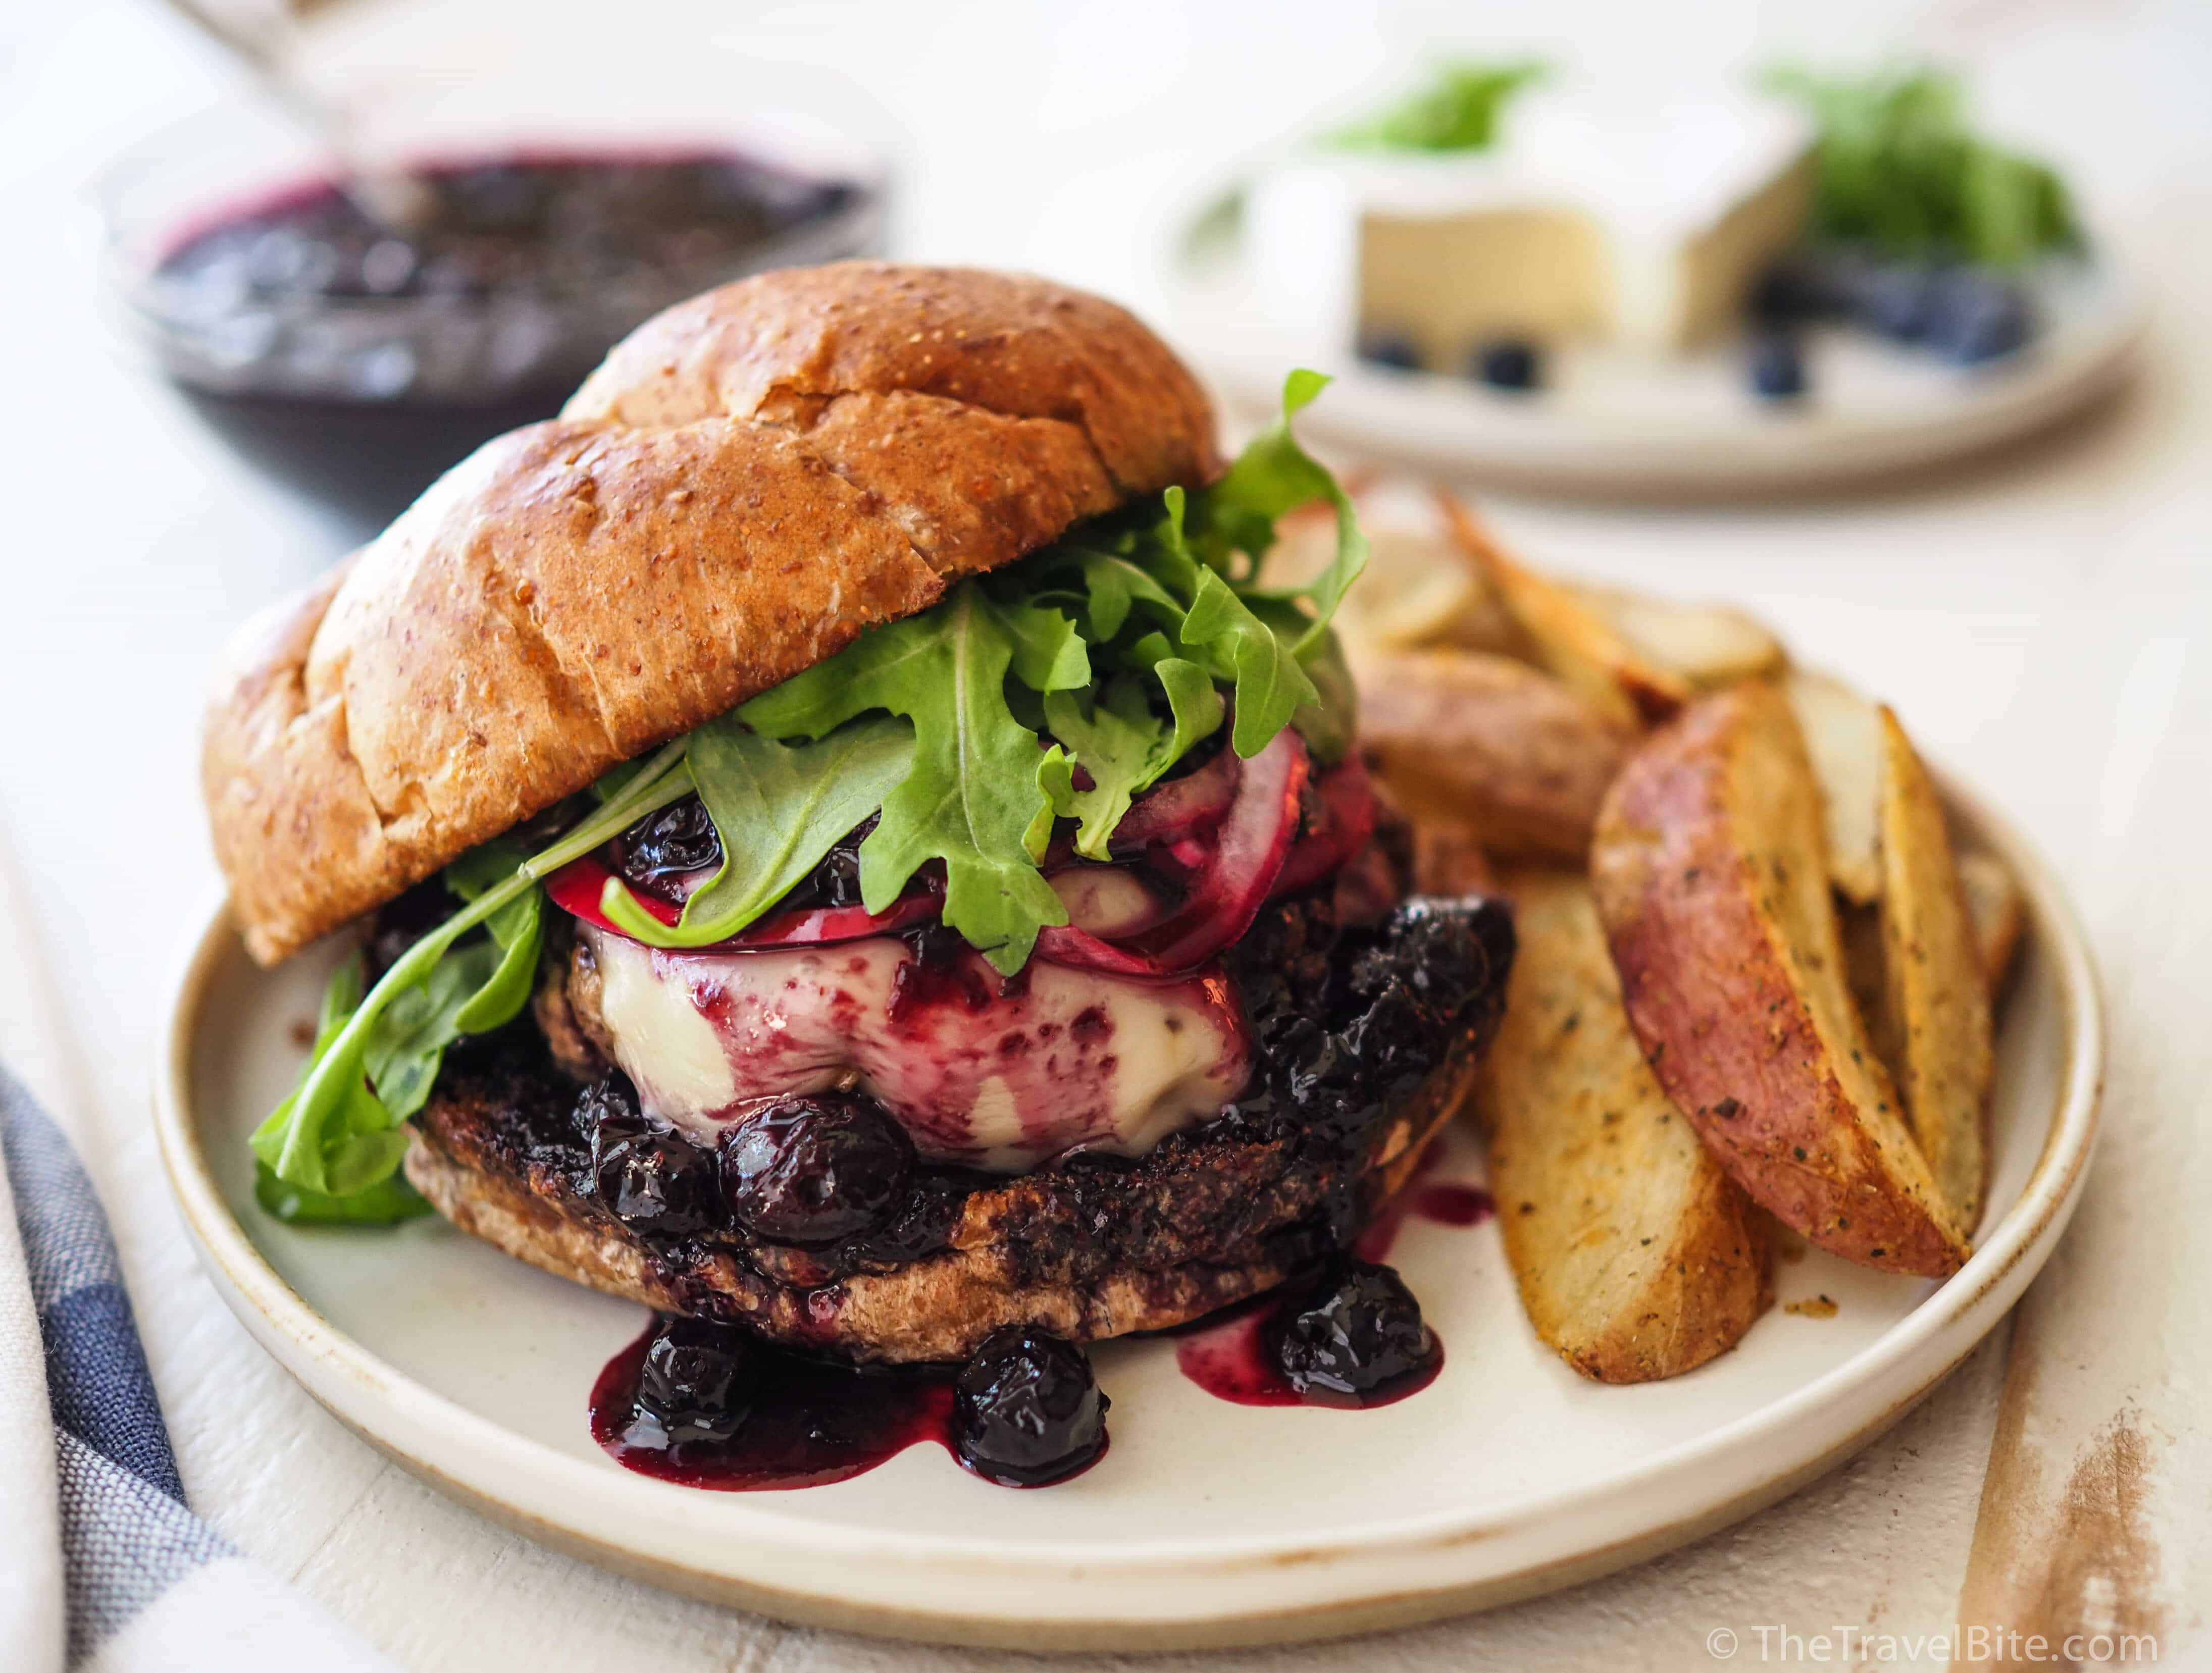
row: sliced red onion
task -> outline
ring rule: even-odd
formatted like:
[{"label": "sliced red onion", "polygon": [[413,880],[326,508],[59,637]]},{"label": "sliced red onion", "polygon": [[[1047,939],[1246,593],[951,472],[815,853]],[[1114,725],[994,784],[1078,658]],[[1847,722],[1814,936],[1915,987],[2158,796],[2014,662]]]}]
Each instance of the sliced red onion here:
[{"label": "sliced red onion", "polygon": [[1311,887],[1342,868],[1372,836],[1377,813],[1371,780],[1358,755],[1351,755],[1317,780],[1314,788],[1320,809],[1317,827],[1297,840],[1271,891],[1273,898]]},{"label": "sliced red onion", "polygon": [[1070,927],[1104,939],[1121,939],[1161,923],[1171,908],[1133,867],[1078,862],[1047,872],[1047,878],[1068,912]]},{"label": "sliced red onion", "polygon": [[1243,935],[1264,904],[1291,851],[1298,825],[1299,800],[1310,765],[1304,747],[1295,733],[1286,728],[1255,757],[1243,764],[1235,799],[1219,823],[1204,860],[1188,879],[1186,900],[1171,918],[1110,948],[1076,931],[1047,930],[1039,937],[1039,952],[1051,960],[1131,973],[1170,974],[1194,967]]},{"label": "sliced red onion", "polygon": [[1072,926],[1046,926],[1040,930],[1036,949],[1036,955],[1052,963],[1127,977],[1162,979],[1175,973],[1152,958],[1124,949]]},{"label": "sliced red onion", "polygon": [[[903,897],[882,913],[872,914],[859,905],[800,909],[775,914],[757,921],[736,937],[715,945],[728,951],[832,943],[895,932],[937,917],[941,909],[941,898],[932,893]],[[544,887],[555,905],[579,918],[617,935],[626,933],[605,917],[600,904],[611,872],[596,856],[586,856],[550,875]],[[659,898],[633,890],[632,898],[655,919],[672,927],[679,920],[680,908]]]},{"label": "sliced red onion", "polygon": [[1156,785],[1133,803],[1115,827],[1109,846],[1115,853],[1127,853],[1150,846],[1170,844],[1218,824],[1235,799],[1244,765],[1225,742],[1212,760],[1191,773]]}]

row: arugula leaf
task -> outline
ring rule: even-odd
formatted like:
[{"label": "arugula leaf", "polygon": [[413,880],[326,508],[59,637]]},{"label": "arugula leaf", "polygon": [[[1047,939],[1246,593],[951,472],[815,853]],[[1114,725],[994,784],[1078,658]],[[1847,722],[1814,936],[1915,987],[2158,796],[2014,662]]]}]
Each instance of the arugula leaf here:
[{"label": "arugula leaf", "polygon": [[431,1212],[431,1205],[398,1171],[352,1195],[339,1197],[289,1184],[278,1178],[265,1163],[256,1159],[255,1200],[264,1210],[281,1221],[294,1224],[337,1223],[388,1225]]},{"label": "arugula leaf", "polygon": [[886,713],[844,724],[817,742],[793,747],[758,735],[727,714],[690,734],[687,758],[693,780],[721,841],[724,863],[714,877],[690,897],[675,927],[648,914],[618,878],[610,878],[600,906],[616,927],[651,945],[696,948],[726,939],[745,929],[811,872],[836,844],[878,809],[908,773],[915,743],[913,726]]},{"label": "arugula leaf", "polygon": [[738,717],[766,737],[819,736],[859,714],[880,708],[915,722],[915,752],[909,773],[883,802],[880,821],[860,848],[862,902],[872,912],[887,909],[920,865],[941,859],[947,873],[944,918],[1003,973],[1012,974],[1026,962],[1040,927],[1066,924],[1066,909],[1036,869],[1030,839],[1050,797],[1037,780],[1043,742],[1010,712],[1002,685],[1015,658],[1015,634],[980,585],[971,579],[930,611],[869,631],[837,655],[744,704]]},{"label": "arugula leaf", "polygon": [[1014,676],[1030,689],[1041,693],[1080,689],[1091,685],[1092,676],[1085,645],[1073,621],[1061,611],[1031,601],[993,599],[992,605],[1006,631],[1012,647],[1012,666]]},{"label": "arugula leaf", "polygon": [[1279,417],[1249,446],[1222,478],[1194,499],[1194,543],[1202,549],[1211,543],[1231,542],[1257,561],[1273,543],[1276,520],[1289,511],[1318,500],[1328,500],[1335,510],[1338,548],[1328,567],[1304,588],[1268,592],[1267,597],[1305,600],[1314,613],[1299,634],[1296,648],[1303,651],[1319,639],[1345,592],[1366,567],[1370,548],[1350,498],[1331,473],[1300,447],[1291,432],[1291,419],[1319,396],[1329,380],[1322,374],[1300,369],[1286,377]]},{"label": "arugula leaf", "polygon": [[1504,65],[1455,64],[1440,67],[1431,84],[1392,108],[1333,135],[1328,142],[1340,149],[1459,152],[1484,149],[1494,142],[1499,116],[1510,96],[1546,73],[1542,64],[1526,63]]},{"label": "arugula leaf", "polygon": [[1108,839],[1136,795],[1165,771],[1171,730],[1153,712],[1141,682],[1127,675],[1115,677],[1094,698],[1085,693],[1054,692],[1045,698],[1045,712],[1053,732],[1092,780],[1089,790],[1076,789],[1070,773],[1064,794],[1054,787],[1055,812],[1080,821],[1075,846],[1085,858],[1103,861],[1108,858]]},{"label": "arugula leaf", "polygon": [[1968,128],[1960,86],[1953,77],[1930,70],[1886,71],[1862,76],[1824,76],[1800,69],[1778,68],[1763,77],[1765,85],[1806,105],[1820,131],[1810,229],[1814,239],[1863,244],[1887,253],[1914,257],[1951,255],[1991,264],[2014,264],[2048,251],[2080,248],[2083,239],[2062,182],[2048,166],[1984,141]]},{"label": "arugula leaf", "polygon": [[[692,786],[680,741],[655,755],[599,809],[544,851],[493,882],[512,849],[464,858],[447,874],[456,894],[472,896],[461,911],[415,943],[364,995],[359,966],[340,972],[325,994],[322,1029],[299,1086],[252,1135],[251,1148],[279,1181],[304,1191],[349,1199],[391,1179],[407,1148],[399,1124],[422,1105],[452,1039],[504,1023],[526,1002],[537,954],[544,876],[600,846],[647,813],[690,792]],[[464,936],[483,924],[489,937],[447,961]]]},{"label": "arugula leaf", "polygon": [[[430,1206],[396,1170],[386,1181],[351,1196],[343,1197],[286,1183],[276,1175],[266,1162],[256,1157],[255,1195],[261,1206],[277,1219],[295,1223],[340,1222],[388,1223],[428,1211]],[[301,1072],[303,1085],[310,1067],[329,1046],[362,1000],[364,958],[357,951],[335,968],[323,994],[313,1049]],[[348,1112],[354,1123],[368,1115],[374,1100],[364,1087],[360,1089],[361,1105]]]}]

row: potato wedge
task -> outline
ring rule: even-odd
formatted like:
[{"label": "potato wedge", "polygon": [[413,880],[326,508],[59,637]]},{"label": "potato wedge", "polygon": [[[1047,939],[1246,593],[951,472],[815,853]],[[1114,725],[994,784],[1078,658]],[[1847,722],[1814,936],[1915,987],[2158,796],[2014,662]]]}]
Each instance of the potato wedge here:
[{"label": "potato wedge", "polygon": [[2009,971],[2024,925],[2024,901],[2018,884],[2002,861],[1986,852],[1968,850],[1957,856],[1958,870],[1988,988],[1994,1000]]},{"label": "potato wedge", "polygon": [[1526,1311],[1539,1337],[1585,1377],[1612,1383],[1649,1381],[1687,1371],[1734,1346],[1769,1304],[1769,1220],[1724,1171],[1661,1087],[1621,1007],[1619,985],[1587,880],[1570,871],[1510,873],[1504,884],[1515,906],[1517,948],[1501,1030],[1477,1076],[1476,1109],[1489,1134],[1489,1174],[1508,1255]]},{"label": "potato wedge", "polygon": [[1449,897],[1500,894],[1498,877],[1472,827],[1458,821],[1427,820],[1413,823],[1413,885],[1418,894]]},{"label": "potato wedge", "polygon": [[1376,659],[1363,673],[1359,738],[1382,781],[1411,818],[1460,824],[1494,858],[1579,860],[1587,852],[1593,821],[1604,791],[1634,743],[1635,730],[1630,721],[1608,717],[1547,674],[1504,658],[1449,651],[1422,651]]},{"label": "potato wedge", "polygon": [[1850,993],[1826,855],[1820,794],[1790,705],[1772,684],[1752,681],[1703,698],[1638,747],[1607,797],[1592,846],[1592,881],[1632,1022],[1661,1082],[1735,1179],[1785,1225],[1844,1258],[1892,1271],[1942,1276],[1957,1270],[1971,1252],[1963,1229],[1936,1186]]},{"label": "potato wedge", "polygon": [[1848,685],[1825,674],[1793,670],[1783,682],[1820,789],[1831,879],[1839,892],[1856,905],[1869,905],[1880,896],[1882,874],[1879,846],[1883,749],[1881,727],[1876,706]]},{"label": "potato wedge", "polygon": [[1919,758],[1893,711],[1880,710],[1884,749],[1881,794],[1881,948],[1885,1059],[1896,1078],[1910,1124],[1940,1190],[1965,1229],[1978,1224],[1986,1184],[1989,1103],[1994,1076],[1994,1047],[1989,983],[1952,847],[1943,808]]},{"label": "potato wedge", "polygon": [[[1406,477],[1369,476],[1348,486],[1370,543],[1370,561],[1360,582],[1340,603],[1334,624],[1356,668],[1372,657],[1422,646],[1450,646],[1500,654],[1519,654],[1526,648],[1519,629],[1471,554],[1455,536],[1434,490]],[[1334,512],[1322,504],[1291,513],[1279,525],[1280,539],[1266,562],[1271,584],[1300,585],[1318,575],[1335,555]]]},{"label": "potato wedge", "polygon": [[1625,590],[1571,582],[1565,589],[1606,621],[1650,664],[1674,671],[1696,690],[1717,689],[1741,680],[1778,675],[1788,664],[1788,655],[1780,640],[1749,614],[1729,606],[1687,603]]},{"label": "potato wedge", "polygon": [[1598,610],[1571,589],[1529,570],[1512,560],[1465,504],[1447,496],[1442,501],[1452,526],[1528,639],[1536,661],[1603,712],[1621,722],[1663,719],[1690,698],[1693,688],[1683,676],[1648,658]]}]

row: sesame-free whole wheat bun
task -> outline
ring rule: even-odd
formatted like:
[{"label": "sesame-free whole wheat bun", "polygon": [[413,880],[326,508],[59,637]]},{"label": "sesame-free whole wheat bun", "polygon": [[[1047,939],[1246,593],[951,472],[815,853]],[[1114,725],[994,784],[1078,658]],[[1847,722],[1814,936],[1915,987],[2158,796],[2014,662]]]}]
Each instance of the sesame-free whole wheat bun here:
[{"label": "sesame-free whole wheat bun", "polygon": [[554,421],[514,431],[477,451],[339,571],[246,624],[227,647],[204,727],[202,783],[234,918],[256,959],[274,963],[639,755],[834,654],[866,627],[926,609],[960,576],[997,567],[1048,543],[1073,523],[1176,483],[1197,486],[1218,471],[1209,404],[1186,368],[1130,313],[1093,296],[1041,281],[973,270],[854,263],[767,274],[701,295],[650,320],[615,349]]}]

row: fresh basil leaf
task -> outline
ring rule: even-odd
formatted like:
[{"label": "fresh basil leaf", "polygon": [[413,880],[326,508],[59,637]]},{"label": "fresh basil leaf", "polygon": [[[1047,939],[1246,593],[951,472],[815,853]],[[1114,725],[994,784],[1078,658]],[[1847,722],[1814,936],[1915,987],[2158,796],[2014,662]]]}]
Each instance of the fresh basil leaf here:
[{"label": "fresh basil leaf", "polygon": [[881,708],[914,721],[915,749],[908,774],[883,802],[881,819],[860,847],[862,901],[872,912],[887,909],[917,869],[933,858],[945,863],[947,887],[942,918],[1004,974],[1025,964],[1040,928],[1067,921],[1058,897],[1037,870],[1029,840],[1050,799],[1037,780],[1042,740],[1008,709],[1003,686],[1014,657],[1013,635],[981,585],[969,579],[928,612],[872,630],[834,657],[745,704],[738,716],[764,736],[819,736],[856,715]]},{"label": "fresh basil leaf", "polygon": [[652,945],[696,948],[740,933],[811,872],[836,844],[879,807],[911,769],[915,730],[905,720],[881,713],[844,724],[818,742],[791,746],[761,736],[727,714],[691,733],[688,757],[692,777],[720,840],[725,861],[714,877],[690,896],[676,926],[666,926],[647,912],[618,880],[611,880],[602,908],[617,928]]}]

